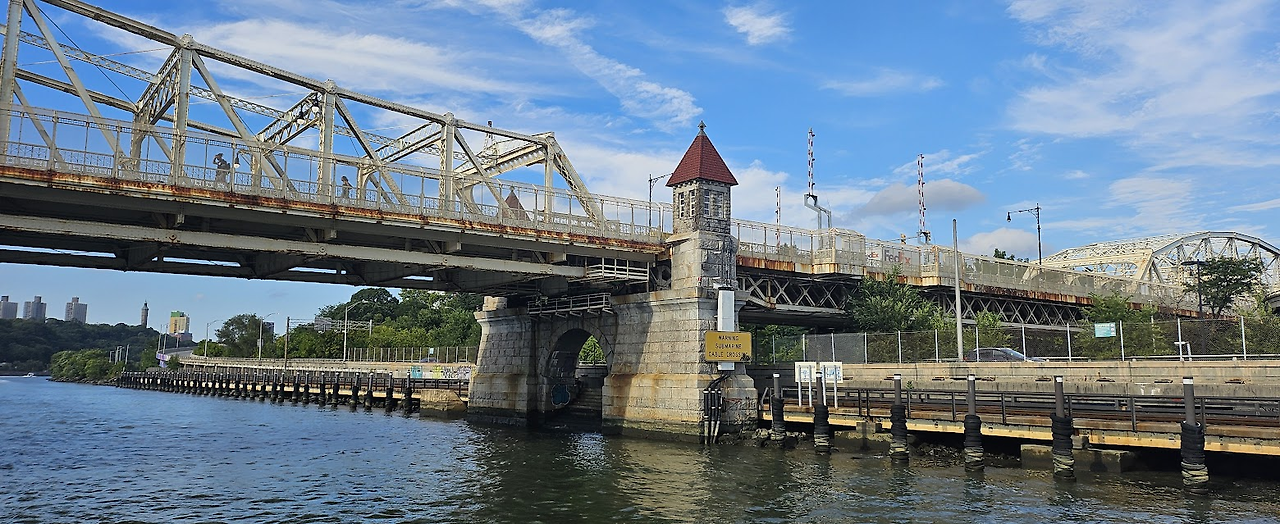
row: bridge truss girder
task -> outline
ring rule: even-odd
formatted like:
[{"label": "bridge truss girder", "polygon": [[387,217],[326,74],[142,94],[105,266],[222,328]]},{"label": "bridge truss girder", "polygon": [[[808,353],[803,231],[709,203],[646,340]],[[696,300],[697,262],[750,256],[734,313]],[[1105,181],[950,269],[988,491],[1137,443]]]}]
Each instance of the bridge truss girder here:
[{"label": "bridge truss girder", "polygon": [[[1057,302],[1024,299],[1012,296],[990,295],[975,293],[961,293],[962,319],[975,320],[977,312],[995,312],[1003,324],[1020,325],[1061,326],[1080,321],[1081,316],[1081,305]],[[944,314],[954,318],[955,310],[955,296],[951,289],[932,289],[925,292],[926,297],[942,308]]]},{"label": "bridge truss girder", "polygon": [[[450,113],[438,114],[344,89],[331,81],[318,81],[196,42],[189,34],[180,36],[77,0],[12,0],[5,32],[4,63],[0,73],[0,112],[7,112],[21,92],[18,80],[76,96],[102,129],[106,127],[100,107],[129,112],[132,121],[152,127],[165,120],[173,125],[163,133],[141,132],[133,136],[127,153],[115,142],[110,147],[123,158],[136,158],[143,141],[155,141],[171,161],[175,175],[183,172],[182,166],[207,165],[203,159],[194,163],[183,147],[188,128],[225,136],[233,145],[235,162],[246,156],[252,176],[277,188],[286,188],[292,182],[271,153],[312,131],[318,133],[319,164],[314,174],[316,183],[331,194],[339,186],[334,165],[350,157],[358,158],[357,190],[370,189],[382,203],[397,204],[407,200],[386,167],[397,162],[414,162],[418,155],[432,158],[415,165],[433,166],[430,177],[436,180],[441,206],[461,206],[473,211],[479,208],[472,188],[479,185],[505,213],[506,202],[492,181],[499,176],[537,164],[544,165],[542,211],[552,213],[567,203],[555,200],[552,189],[559,181],[576,202],[592,219],[603,220],[602,209],[550,132],[532,135],[462,121]],[[136,35],[172,50],[158,70],[148,71],[61,42],[45,21],[37,1]],[[308,91],[285,111],[233,96],[222,89],[205,60]],[[146,84],[133,102],[90,89],[71,62],[75,61]],[[18,66],[19,43],[52,53],[67,78],[63,81]],[[399,119],[419,122],[410,132],[395,138],[363,131],[359,119],[381,110]],[[194,97],[216,102],[225,125],[190,118]],[[344,157],[334,151],[338,135],[354,139],[354,150]],[[243,116],[265,117],[268,121],[254,133]],[[40,34],[21,32],[24,11]],[[0,140],[9,137],[9,121],[0,122]],[[473,147],[467,137],[483,137],[484,148]],[[103,136],[109,143],[115,138],[104,132]]]},{"label": "bridge truss girder", "polygon": [[1188,284],[1194,281],[1194,268],[1183,263],[1223,257],[1232,258],[1252,258],[1260,260],[1264,265],[1263,282],[1270,291],[1280,291],[1280,249],[1256,237],[1236,232],[1203,231],[1194,233],[1165,235],[1136,239],[1102,242],[1065,250],[1045,258],[1044,265],[1052,267],[1130,277],[1157,283],[1174,284]]}]

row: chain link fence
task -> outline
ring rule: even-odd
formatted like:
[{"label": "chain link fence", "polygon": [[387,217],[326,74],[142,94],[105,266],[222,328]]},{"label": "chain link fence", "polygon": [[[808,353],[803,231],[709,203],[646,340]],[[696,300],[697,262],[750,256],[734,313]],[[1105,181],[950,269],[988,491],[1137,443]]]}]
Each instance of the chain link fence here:
[{"label": "chain link fence", "polygon": [[[963,333],[964,352],[980,347],[1008,347],[1019,351],[1028,357],[1052,360],[1088,360],[1273,358],[1280,357],[1280,317],[1260,318],[1154,321],[1132,323],[1096,324],[1085,322],[1059,326],[1005,326],[991,329],[965,325]],[[753,337],[754,361],[761,364],[770,364],[803,361],[838,361],[846,363],[903,363],[956,361],[958,356],[955,329],[917,332],[869,333],[842,333]]]},{"label": "chain link fence", "polygon": [[350,361],[365,362],[414,362],[453,363],[474,362],[479,349],[475,347],[450,347],[397,347],[351,348],[351,354]]}]

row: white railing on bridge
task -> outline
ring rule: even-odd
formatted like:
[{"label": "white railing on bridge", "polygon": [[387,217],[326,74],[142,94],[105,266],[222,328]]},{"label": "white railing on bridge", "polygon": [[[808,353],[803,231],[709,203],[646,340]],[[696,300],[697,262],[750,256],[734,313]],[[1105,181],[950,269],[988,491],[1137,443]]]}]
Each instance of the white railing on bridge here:
[{"label": "white railing on bridge", "polygon": [[[284,145],[256,151],[245,143],[210,134],[189,131],[184,141],[188,156],[209,158],[220,151],[238,164],[223,181],[214,166],[184,164],[175,177],[169,150],[150,138],[139,141],[130,157],[122,155],[137,134],[161,136],[166,143],[175,143],[172,129],[109,119],[101,126],[89,116],[25,106],[11,111],[11,142],[3,143],[1,163],[17,167],[156,184],[130,189],[146,196],[169,198],[175,194],[164,186],[192,188],[300,202],[390,212],[383,222],[401,222],[420,226],[412,217],[435,217],[531,229],[530,236],[543,236],[544,232],[575,233],[659,245],[668,237],[672,211],[669,204],[593,195],[588,205],[600,212],[589,211],[572,191],[510,181],[489,180],[470,189],[471,202],[439,199],[439,169],[401,162],[383,165],[398,186],[395,190],[370,184],[348,190],[331,182],[344,176],[359,181],[372,169],[369,159],[336,154],[326,157],[313,150]],[[888,274],[896,267],[901,275],[925,285],[954,285],[954,254],[946,247],[869,239],[855,231],[839,229],[815,230],[735,219],[732,227],[740,255],[796,264],[797,270],[813,274]],[[1117,292],[1135,301],[1162,306],[1192,307],[1182,287],[1102,274],[1041,267],[1035,264],[964,254],[960,277],[967,285],[1080,297]],[[333,172],[318,178],[324,158],[332,160]],[[113,150],[106,137],[119,146],[121,153]],[[220,202],[215,195],[208,198],[212,204]]]},{"label": "white railing on bridge", "polygon": [[[586,206],[572,191],[512,181],[491,179],[470,188],[467,201],[440,199],[440,170],[404,162],[381,165],[396,185],[395,189],[381,185],[367,175],[373,168],[367,158],[335,154],[326,157],[313,150],[278,144],[267,149],[207,133],[188,132],[185,140],[175,137],[171,128],[107,119],[101,126],[88,116],[26,106],[11,111],[11,140],[3,146],[3,163],[11,166],[112,179],[136,181],[175,187],[194,188],[289,201],[373,210],[403,215],[404,222],[419,225],[408,217],[434,217],[501,225],[547,232],[581,234],[653,244],[664,242],[672,218],[669,204],[593,195]],[[222,177],[215,166],[184,164],[175,174],[168,147],[160,147],[153,136],[168,144],[185,142],[186,158],[211,158],[219,152],[234,162],[231,172]],[[160,187],[133,190],[168,199],[173,193]],[[318,177],[325,158],[331,160],[333,171]],[[129,150],[135,134],[144,136],[132,153],[121,154]],[[354,184],[350,189],[333,182],[345,176]],[[121,152],[114,151],[106,138],[110,136]]]},{"label": "white railing on bridge", "polygon": [[[950,287],[955,285],[955,252],[950,248],[934,245],[913,245],[902,242],[870,239],[854,231],[841,229],[813,230],[735,219],[731,230],[738,240],[739,255],[795,264],[797,271],[815,274],[888,275],[896,269],[900,275],[917,284]],[[989,287],[1033,293],[1040,298],[1051,298],[1055,295],[1087,298],[1091,294],[1108,295],[1113,292],[1129,297],[1131,301],[1167,307],[1194,308],[1194,296],[1188,296],[1183,287],[1175,284],[1154,283],[1127,277],[1044,267],[1037,264],[962,253],[960,275],[963,284],[971,288]]]}]

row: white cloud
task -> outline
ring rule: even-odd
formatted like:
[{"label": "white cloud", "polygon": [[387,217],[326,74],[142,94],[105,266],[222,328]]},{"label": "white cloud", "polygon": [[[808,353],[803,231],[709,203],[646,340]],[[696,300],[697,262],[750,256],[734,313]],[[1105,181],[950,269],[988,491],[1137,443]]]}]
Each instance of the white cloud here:
[{"label": "white cloud", "polygon": [[643,71],[604,56],[578,38],[578,34],[593,25],[589,19],[577,16],[568,9],[555,9],[542,12],[532,19],[514,22],[519,29],[539,43],[559,49],[575,68],[594,80],[616,97],[624,110],[633,115],[653,121],[658,127],[667,130],[690,125],[702,111],[691,94],[678,88],[668,87],[646,79]]},{"label": "white cloud", "polygon": [[[938,211],[960,211],[985,201],[986,197],[974,187],[948,179],[926,183],[925,190],[926,208]],[[856,212],[865,215],[887,215],[919,212],[919,195],[917,185],[893,184],[874,195],[868,202]]]},{"label": "white cloud", "polygon": [[1013,18],[1028,25],[1039,43],[1071,52],[1047,57],[1038,53],[1027,58],[1026,69],[1042,73],[1045,81],[1022,90],[1008,108],[1012,127],[1018,130],[1076,137],[1106,136],[1123,140],[1139,154],[1157,160],[1160,169],[1194,165],[1275,165],[1280,159],[1275,153],[1275,100],[1280,97],[1280,65],[1256,47],[1258,40],[1274,41],[1274,3],[1252,0],[1221,2],[1082,2],[1066,0],[1014,1],[1007,10]]},{"label": "white cloud", "polygon": [[268,19],[249,19],[228,23],[207,25],[198,29],[201,43],[320,80],[332,79],[343,87],[357,91],[405,94],[421,92],[425,86],[438,90],[507,94],[537,91],[535,87],[491,78],[470,66],[467,53],[401,38],[354,32],[337,32],[325,27]]},{"label": "white cloud", "polygon": [[1227,211],[1232,212],[1252,212],[1263,211],[1280,208],[1280,198],[1271,200],[1235,206],[1228,208]]},{"label": "white cloud", "polygon": [[864,97],[904,93],[917,93],[930,91],[941,87],[946,84],[936,77],[919,75],[902,71],[887,69],[881,69],[874,77],[860,80],[828,81],[823,84],[822,88],[836,91],[847,96]]},{"label": "white cloud", "polygon": [[962,252],[991,256],[997,248],[1010,254],[1020,259],[1025,258],[1033,261],[1037,259],[1038,247],[1038,240],[1034,231],[1003,227],[992,231],[975,234],[960,242],[960,248]]},{"label": "white cloud", "polygon": [[1018,171],[1030,171],[1034,165],[1041,157],[1039,151],[1043,144],[1035,142],[1028,138],[1023,138],[1013,144],[1018,150],[1009,156],[1010,169]]},{"label": "white cloud", "polygon": [[1126,209],[1133,214],[1127,217],[1119,217],[1131,231],[1144,236],[1154,234],[1174,233],[1198,230],[1201,217],[1189,210],[1196,197],[1195,189],[1190,182],[1178,179],[1138,176],[1115,181],[1109,187],[1110,197],[1108,207]]},{"label": "white cloud", "polygon": [[1090,178],[1092,176],[1088,173],[1080,170],[1073,170],[1063,174],[1063,178],[1067,180],[1078,180]]},{"label": "white cloud", "polygon": [[[973,173],[977,168],[971,163],[985,154],[982,152],[957,155],[945,149],[932,153],[924,153],[923,166],[926,183],[931,180],[942,175],[952,175],[958,177]],[[899,177],[909,177],[914,180],[917,174],[917,168],[916,159],[894,168],[893,173]]]},{"label": "white cloud", "polygon": [[728,7],[723,10],[725,21],[740,33],[745,34],[748,45],[759,45],[787,39],[791,31],[784,16],[780,14],[768,13],[762,6],[752,6],[748,7]]}]

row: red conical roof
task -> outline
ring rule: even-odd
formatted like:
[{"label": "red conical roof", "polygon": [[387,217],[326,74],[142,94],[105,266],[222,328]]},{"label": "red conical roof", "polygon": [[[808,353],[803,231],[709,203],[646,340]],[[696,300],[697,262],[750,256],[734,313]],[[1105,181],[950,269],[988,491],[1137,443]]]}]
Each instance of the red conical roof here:
[{"label": "red conical roof", "polygon": [[739,184],[705,133],[705,124],[700,122],[699,127],[699,132],[666,184],[667,187],[697,179],[710,180],[733,186]]}]

